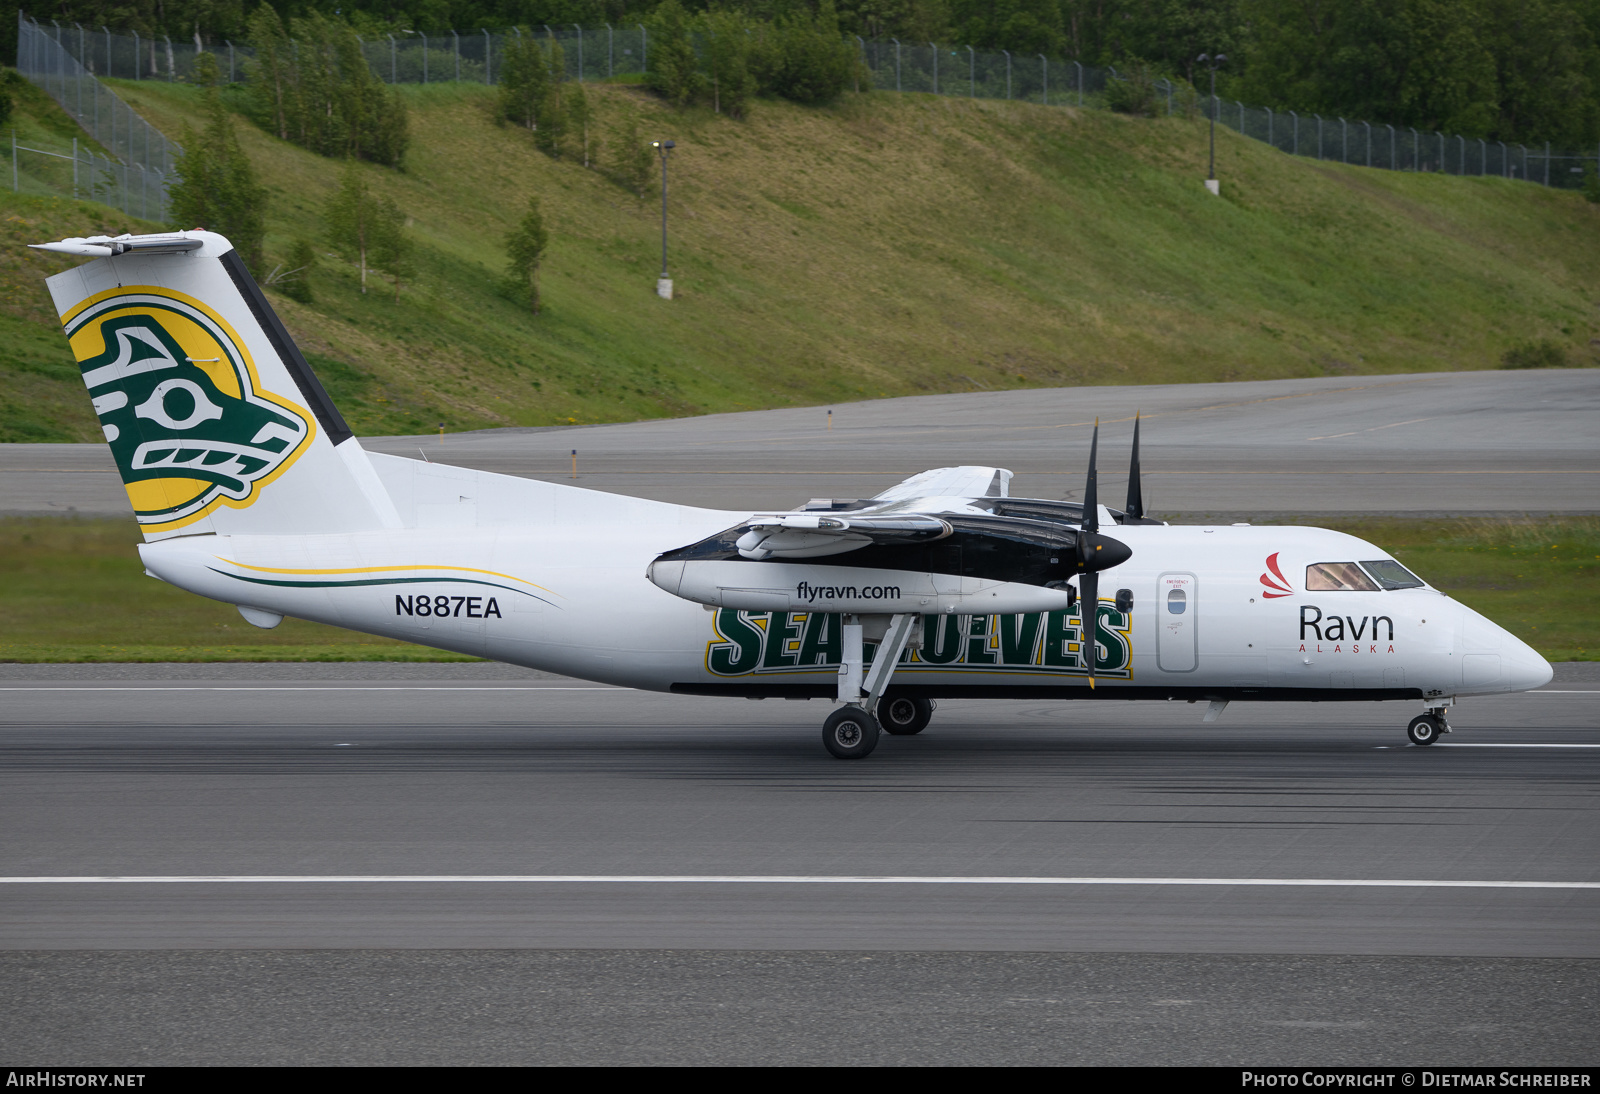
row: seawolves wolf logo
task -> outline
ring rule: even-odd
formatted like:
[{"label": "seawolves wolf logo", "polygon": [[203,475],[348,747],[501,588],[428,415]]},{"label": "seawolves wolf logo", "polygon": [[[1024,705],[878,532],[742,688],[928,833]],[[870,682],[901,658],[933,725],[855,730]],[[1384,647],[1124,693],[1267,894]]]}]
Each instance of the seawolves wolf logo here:
[{"label": "seawolves wolf logo", "polygon": [[253,363],[233,330],[207,307],[168,289],[118,290],[67,319],[67,333],[139,522],[152,532],[180,527],[201,518],[220,504],[246,506],[304,450],[313,434],[310,412],[260,388]]}]

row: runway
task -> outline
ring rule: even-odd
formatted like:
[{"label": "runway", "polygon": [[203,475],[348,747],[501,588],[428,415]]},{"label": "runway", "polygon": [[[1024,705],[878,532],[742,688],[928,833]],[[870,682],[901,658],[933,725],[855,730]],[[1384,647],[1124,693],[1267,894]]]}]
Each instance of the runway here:
[{"label": "runway", "polygon": [[[1572,665],[1541,693],[1462,702],[1445,743],[1407,747],[1398,705],[1235,705],[1209,727],[1190,704],[942,702],[933,726],[854,765],[829,760],[816,741],[822,704],[663,697],[496,666],[8,666],[0,731],[0,975],[19,1004],[0,1015],[4,1062],[184,1061],[815,1062],[1589,1062],[1600,1043],[1600,829],[1595,822],[1600,672]],[[689,1015],[745,1014],[750,1024],[689,1038]],[[88,1038],[47,1020],[66,1006],[99,1015]],[[364,1026],[361,1049],[328,1035],[308,1014]],[[830,1006],[861,1017],[860,1031],[821,1040]],[[876,1023],[900,1013],[906,1039],[880,1037]],[[530,1044],[512,1031],[572,1028]],[[1392,1027],[1384,1017],[1410,1000],[1411,1021]]]},{"label": "runway", "polygon": [[[1076,499],[1081,493],[1093,422],[1102,419],[1102,499],[1119,505],[1134,414],[1142,412],[1145,496],[1152,511],[1175,519],[1280,519],[1286,514],[1389,514],[1407,516],[1596,512],[1600,510],[1600,376],[1595,369],[1344,377],[1218,384],[1069,388],[942,395],[599,426],[492,430],[444,436],[364,438],[371,450],[675,502],[726,508],[785,508],[818,496],[866,497],[931,467],[976,463],[1013,469],[1013,495]],[[129,511],[106,446],[92,445],[0,445],[0,513],[67,513],[122,516]],[[577,479],[571,478],[572,450],[577,450]]]},{"label": "runway", "polygon": [[[817,740],[827,704],[656,696],[497,665],[0,666],[0,1064],[363,1063],[1060,1063],[1586,1065],[1600,1049],[1599,670],[1566,664],[1541,692],[1461,702],[1440,745],[1410,748],[1402,730],[1414,704],[1234,704],[1212,725],[1190,704],[945,701],[922,736],[886,739],[867,762],[833,762]],[[1288,513],[1431,515],[1599,511],[1600,385],[1593,369],[923,396],[822,408],[623,425],[370,440],[376,450],[567,482],[575,446],[581,485],[703,505],[758,507],[870,494],[924,468],[963,462],[1013,467],[1017,495],[1077,497],[1094,415],[1102,417],[1102,488],[1115,504],[1134,409],[1145,413],[1145,485],[1153,509],[1176,518],[1280,519]],[[127,514],[104,446],[0,446],[0,513]]]}]

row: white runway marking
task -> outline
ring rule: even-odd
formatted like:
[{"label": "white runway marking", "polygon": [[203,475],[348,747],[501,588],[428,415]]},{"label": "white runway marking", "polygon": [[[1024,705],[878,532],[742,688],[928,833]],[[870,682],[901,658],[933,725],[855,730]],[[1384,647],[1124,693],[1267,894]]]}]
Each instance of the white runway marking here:
[{"label": "white runway marking", "polygon": [[1114,877],[970,876],[732,875],[209,875],[137,876],[95,875],[91,876],[30,876],[0,877],[0,884],[425,884],[675,884],[708,885],[783,884],[902,885],[1153,886],[1352,887],[1371,888],[1570,889],[1600,889],[1600,882],[1469,880]]},{"label": "white runway marking", "polygon": [[0,687],[0,691],[26,692],[31,691],[137,692],[193,691],[212,692],[268,692],[291,691],[318,692],[345,691],[498,691],[573,690],[637,690],[632,688],[600,685],[578,686],[335,686],[251,686],[225,687],[191,686],[167,687],[145,686],[94,686],[90,687],[74,686]]},{"label": "white runway marking", "polygon": [[1460,742],[1440,742],[1434,747],[1504,748],[1600,748],[1600,744],[1594,744],[1574,743],[1570,744],[1554,743],[1482,743]]}]

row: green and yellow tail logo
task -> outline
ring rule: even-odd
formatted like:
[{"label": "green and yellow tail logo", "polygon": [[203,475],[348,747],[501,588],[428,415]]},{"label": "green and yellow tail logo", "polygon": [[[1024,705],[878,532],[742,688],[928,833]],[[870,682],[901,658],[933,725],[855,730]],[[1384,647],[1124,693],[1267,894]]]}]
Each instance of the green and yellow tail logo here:
[{"label": "green and yellow tail logo", "polygon": [[255,366],[235,331],[211,309],[180,293],[153,287],[120,288],[91,298],[63,318],[65,329],[139,521],[146,531],[168,531],[197,521],[220,505],[246,507],[306,449],[315,431],[308,410],[261,388]]}]

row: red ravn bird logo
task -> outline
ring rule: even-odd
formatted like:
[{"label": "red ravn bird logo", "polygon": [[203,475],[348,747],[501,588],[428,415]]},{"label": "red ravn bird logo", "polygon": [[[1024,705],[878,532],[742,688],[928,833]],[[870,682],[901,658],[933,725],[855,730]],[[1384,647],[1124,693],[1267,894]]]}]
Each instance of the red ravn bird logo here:
[{"label": "red ravn bird logo", "polygon": [[1264,573],[1259,577],[1263,585],[1263,596],[1268,599],[1293,595],[1293,591],[1278,566],[1279,553],[1275,552],[1266,559],[1266,565],[1270,573]]}]

